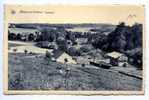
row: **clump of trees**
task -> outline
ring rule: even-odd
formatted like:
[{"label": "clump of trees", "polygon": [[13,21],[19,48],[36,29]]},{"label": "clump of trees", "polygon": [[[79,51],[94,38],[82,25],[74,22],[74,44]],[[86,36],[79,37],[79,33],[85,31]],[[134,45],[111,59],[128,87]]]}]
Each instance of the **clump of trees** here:
[{"label": "clump of trees", "polygon": [[[142,56],[141,50],[139,54],[139,52],[136,52],[132,49],[141,48],[142,48],[142,24],[139,24],[137,23],[132,26],[128,26],[123,22],[121,23],[120,24],[116,26],[115,30],[111,32],[108,36],[104,35],[98,35],[92,43],[94,47],[101,49],[108,52],[116,51],[121,52],[126,54],[127,51],[130,51],[135,52],[134,56],[132,57],[134,61],[133,64],[138,64],[140,66],[142,63],[142,59],[141,54]],[[128,54],[127,54],[128,56],[130,55]],[[139,63],[137,62],[138,60],[139,62]]]},{"label": "clump of trees", "polygon": [[68,50],[68,46],[67,42],[64,37],[59,37],[56,42],[57,42],[58,48],[63,51],[67,51]]},{"label": "clump of trees", "polygon": [[82,52],[79,48],[76,48],[75,46],[71,46],[73,47],[70,47],[67,51],[68,54],[72,56],[81,56]]},{"label": "clump of trees", "polygon": [[113,51],[113,49],[117,51],[123,52],[124,51],[133,49],[138,47],[142,47],[142,25],[140,24],[134,24],[131,28],[130,26],[126,26],[125,23],[120,23],[122,24],[119,24],[115,30],[110,34],[109,34],[108,38],[109,48],[111,48]]},{"label": "clump of trees", "polygon": [[56,38],[56,30],[47,28],[45,28],[41,30],[42,35],[41,33],[40,38],[41,40],[39,41],[46,41],[53,42]]},{"label": "clump of trees", "polygon": [[97,48],[104,49],[102,50],[109,51],[116,51],[123,52],[127,50],[130,50],[138,47],[142,47],[142,24],[137,24],[137,23],[130,27],[131,26],[126,26],[124,22],[123,22],[118,25],[117,26],[115,30],[111,32],[108,36],[104,35],[101,35],[97,36],[96,41],[95,41],[91,44]]},{"label": "clump of trees", "polygon": [[[131,63],[131,64],[135,64],[136,67],[138,67],[139,69],[142,69],[143,63],[142,61],[143,60],[143,52],[142,52],[142,48],[135,48],[136,49],[128,50],[128,51],[126,51],[126,53],[125,53],[129,58],[131,58],[129,59],[129,63]],[[132,59],[130,60],[130,59]]]},{"label": "clump of trees", "polygon": [[8,31],[8,39],[11,40],[16,40],[17,38],[16,34],[14,33],[9,33]]},{"label": "clump of trees", "polygon": [[81,47],[80,46],[80,51],[84,53],[86,53],[94,49],[92,45],[85,45]]}]

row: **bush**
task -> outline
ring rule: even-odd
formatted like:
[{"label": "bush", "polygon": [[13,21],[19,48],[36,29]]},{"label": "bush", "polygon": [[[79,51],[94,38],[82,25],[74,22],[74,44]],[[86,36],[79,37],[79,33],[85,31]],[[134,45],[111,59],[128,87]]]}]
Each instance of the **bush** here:
[{"label": "bush", "polygon": [[15,49],[13,49],[14,52],[18,52],[17,51],[16,47]]},{"label": "bush", "polygon": [[30,52],[28,53],[32,55],[33,53],[34,52]]},{"label": "bush", "polygon": [[34,34],[30,33],[28,37],[29,42],[30,41],[34,41]]},{"label": "bush", "polygon": [[8,40],[16,40],[17,37],[15,33],[9,33],[8,36]]},{"label": "bush", "polygon": [[80,51],[85,52],[85,53],[88,52],[94,48],[90,45],[84,45],[86,46],[82,46],[80,49]]},{"label": "bush", "polygon": [[67,51],[68,47],[67,41],[66,41],[64,37],[59,37],[56,42],[57,42],[58,46],[59,49],[63,51]]},{"label": "bush", "polygon": [[28,51],[25,49],[24,52],[26,55]]},{"label": "bush", "polygon": [[70,47],[67,52],[68,52],[68,54],[72,56],[76,56],[77,50],[75,47]]},{"label": "bush", "polygon": [[21,34],[19,32],[16,36],[17,41],[18,40],[21,40]]},{"label": "bush", "polygon": [[52,59],[51,58],[51,53],[48,51],[46,51],[45,57],[48,58]]},{"label": "bush", "polygon": [[84,62],[83,64],[81,64],[82,67],[86,67],[85,66]]}]

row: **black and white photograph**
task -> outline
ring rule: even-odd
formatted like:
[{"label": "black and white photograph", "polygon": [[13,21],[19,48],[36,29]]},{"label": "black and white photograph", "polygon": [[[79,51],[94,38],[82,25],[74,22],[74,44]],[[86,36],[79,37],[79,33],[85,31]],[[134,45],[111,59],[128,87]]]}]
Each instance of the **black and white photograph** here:
[{"label": "black and white photograph", "polygon": [[8,56],[9,82],[9,90],[46,90],[50,89],[55,90],[142,90],[142,24],[137,23],[130,27],[125,25],[125,22],[121,22],[121,23],[117,25],[95,24],[16,24],[10,23],[8,30],[8,50],[9,52]]},{"label": "black and white photograph", "polygon": [[[7,35],[8,43],[7,41],[8,65],[8,81],[8,91],[69,91],[82,91],[122,91],[142,92],[144,87],[144,77],[143,70],[144,72],[143,61],[143,32],[144,28],[143,23],[145,23],[136,20],[143,17],[138,15],[138,13],[128,13],[124,16],[116,12],[118,9],[112,11],[115,12],[108,15],[100,14],[103,16],[108,16],[107,18],[108,20],[112,19],[111,23],[106,23],[106,18],[101,20],[105,20],[105,22],[95,22],[83,21],[79,23],[72,22],[66,23],[58,22],[60,23],[34,23],[36,22],[28,23],[30,22],[23,23],[19,22],[15,23],[15,21],[11,22],[12,21],[8,22],[7,29],[8,34]],[[32,12],[20,10],[19,14],[20,13],[41,13],[39,12]],[[119,16],[115,19],[118,23],[114,23],[112,15],[115,16]],[[11,10],[10,14],[18,14],[18,12],[14,10]],[[121,16],[126,20],[121,20]]]}]

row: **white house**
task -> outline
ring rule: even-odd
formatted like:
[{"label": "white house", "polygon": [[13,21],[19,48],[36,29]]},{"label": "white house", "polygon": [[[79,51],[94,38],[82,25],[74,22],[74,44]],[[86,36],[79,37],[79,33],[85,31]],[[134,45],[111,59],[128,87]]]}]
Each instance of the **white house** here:
[{"label": "white house", "polygon": [[77,64],[77,62],[71,57],[73,56],[71,56],[65,52],[60,50],[54,50],[52,55],[53,57],[51,58],[55,59],[56,62],[59,62],[65,64],[63,63],[72,64]]},{"label": "white house", "polygon": [[117,52],[113,51],[115,52],[107,53],[107,57],[111,58],[110,59],[110,63],[113,65],[118,66],[124,66],[125,63],[126,65],[128,60],[127,56],[124,55],[124,54]]}]

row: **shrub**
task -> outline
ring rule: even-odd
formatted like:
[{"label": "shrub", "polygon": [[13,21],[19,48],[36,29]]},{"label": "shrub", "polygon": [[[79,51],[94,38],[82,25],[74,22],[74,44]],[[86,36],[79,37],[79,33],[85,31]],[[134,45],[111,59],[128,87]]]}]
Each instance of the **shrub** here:
[{"label": "shrub", "polygon": [[51,58],[51,53],[48,51],[46,51],[45,57],[47,58]]},{"label": "shrub", "polygon": [[24,52],[26,55],[28,51],[25,49]]},{"label": "shrub", "polygon": [[14,52],[18,52],[17,51],[16,47],[15,49],[13,49]]},{"label": "shrub", "polygon": [[33,53],[34,52],[30,52],[28,53],[32,55]]},{"label": "shrub", "polygon": [[88,52],[94,48],[90,45],[84,45],[86,46],[82,46],[80,49],[81,51],[86,53],[87,52]]},{"label": "shrub", "polygon": [[85,66],[84,62],[83,64],[81,64],[82,67],[86,67]]}]

